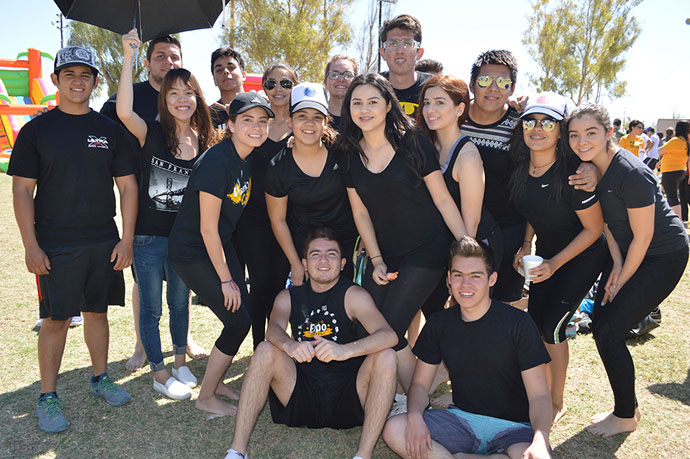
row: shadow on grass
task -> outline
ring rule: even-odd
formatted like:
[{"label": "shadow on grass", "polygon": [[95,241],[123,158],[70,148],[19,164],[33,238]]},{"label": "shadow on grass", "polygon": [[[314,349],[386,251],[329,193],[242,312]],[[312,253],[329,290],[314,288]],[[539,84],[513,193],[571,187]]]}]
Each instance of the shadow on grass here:
[{"label": "shadow on grass", "polygon": [[634,347],[641,345],[643,345],[649,341],[655,339],[655,335],[652,333],[647,333],[643,335],[635,338],[626,340],[626,344],[629,346]]},{"label": "shadow on grass", "polygon": [[619,434],[609,438],[604,438],[596,436],[584,430],[583,430],[558,445],[553,451],[554,458],[559,459],[602,459],[615,458],[618,450],[628,437],[630,433]]},{"label": "shadow on grass", "polygon": [[686,405],[690,406],[690,369],[689,369],[684,383],[679,383],[673,382],[661,384],[654,384],[647,387],[650,392],[663,396],[670,399],[679,401]]},{"label": "shadow on grass", "polygon": [[[152,389],[152,375],[150,371],[127,372],[124,367],[126,359],[109,363],[109,373],[132,397],[132,401],[121,407],[110,407],[101,399],[90,394],[91,365],[60,373],[57,385],[58,394],[65,405],[63,412],[71,426],[67,431],[56,434],[47,434],[39,430],[35,410],[35,402],[40,392],[40,380],[12,392],[0,394],[0,423],[3,427],[0,433],[0,457],[34,457],[48,454],[60,457],[137,457],[215,457],[228,448],[234,425],[234,417],[208,419],[208,415],[195,409],[193,400],[175,401],[167,399]],[[242,379],[250,358],[242,357],[230,366],[225,379],[233,389],[240,390]],[[201,381],[206,367],[206,360],[188,362],[190,369]],[[212,430],[218,435],[207,435]]]}]

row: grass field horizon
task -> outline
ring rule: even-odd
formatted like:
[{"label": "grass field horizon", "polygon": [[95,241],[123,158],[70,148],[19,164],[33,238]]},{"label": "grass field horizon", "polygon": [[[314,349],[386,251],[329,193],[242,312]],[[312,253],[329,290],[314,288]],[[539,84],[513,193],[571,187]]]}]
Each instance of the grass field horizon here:
[{"label": "grass field horizon", "polygon": [[[35,324],[38,317],[35,278],[25,270],[23,246],[12,212],[11,178],[0,173],[0,195],[5,197],[0,205],[0,246],[4,250],[0,262],[0,301],[0,347],[7,353],[0,376],[0,457],[53,457],[86,458],[101,456],[122,457],[221,458],[232,441],[234,417],[209,419],[206,414],[195,409],[193,401],[199,393],[196,387],[191,401],[171,401],[152,390],[152,372],[146,367],[132,374],[124,368],[134,346],[134,334],[129,293],[126,307],[111,307],[109,311],[110,333],[109,374],[132,395],[132,402],[114,409],[88,393],[92,370],[81,327],[70,329],[57,387],[70,428],[61,434],[45,434],[38,429],[34,403],[40,392]],[[579,335],[570,342],[571,355],[565,398],[569,411],[550,433],[555,458],[690,458],[690,334],[687,327],[690,314],[690,269],[686,268],[683,278],[673,293],[662,305],[662,326],[641,338],[628,342],[636,365],[637,382],[636,391],[643,417],[636,432],[602,439],[583,431],[591,415],[613,408],[612,395],[591,335]],[[260,416],[249,446],[251,458],[344,458],[353,457],[362,428],[341,431],[285,428],[272,423],[269,411],[266,407]],[[209,351],[220,331],[222,325],[206,307],[195,305],[192,310],[192,333],[197,342]],[[238,391],[251,356],[251,335],[247,336],[224,380]],[[161,335],[166,365],[172,365],[171,343],[167,328],[168,315],[165,311],[161,323]],[[376,459],[397,457],[380,439],[373,454]],[[206,365],[206,359],[189,363],[191,370],[201,381]],[[126,270],[127,292],[131,290],[132,278]]]}]

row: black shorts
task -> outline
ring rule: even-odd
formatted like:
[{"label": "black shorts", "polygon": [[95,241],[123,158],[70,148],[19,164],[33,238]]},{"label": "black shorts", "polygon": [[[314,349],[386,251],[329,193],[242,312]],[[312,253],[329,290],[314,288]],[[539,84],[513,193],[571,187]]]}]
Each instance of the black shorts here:
[{"label": "black shorts", "polygon": [[296,380],[294,389],[286,406],[283,405],[273,391],[269,389],[269,401],[273,422],[293,427],[347,429],[358,426],[362,426],[364,421],[364,411],[355,387],[359,368],[364,360],[363,356],[343,362],[333,362],[326,364],[319,361],[313,361],[309,363],[296,363]]},{"label": "black shorts", "polygon": [[123,272],[114,270],[110,258],[113,248],[118,241],[112,241],[81,247],[45,246],[41,247],[49,258],[51,267],[49,275],[37,276],[37,282],[40,314],[40,318],[50,318],[54,320],[66,320],[83,312],[106,313],[108,304],[124,306],[124,283]]}]

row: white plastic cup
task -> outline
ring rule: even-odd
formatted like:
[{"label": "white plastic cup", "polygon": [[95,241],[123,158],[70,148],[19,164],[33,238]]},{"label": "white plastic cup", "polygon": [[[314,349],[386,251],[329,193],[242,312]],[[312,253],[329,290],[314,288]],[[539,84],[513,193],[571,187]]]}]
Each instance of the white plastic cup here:
[{"label": "white plastic cup", "polygon": [[530,279],[529,273],[530,269],[537,267],[543,263],[543,258],[539,256],[535,255],[526,255],[522,257],[523,268],[525,276],[525,282],[531,282],[531,277]]}]

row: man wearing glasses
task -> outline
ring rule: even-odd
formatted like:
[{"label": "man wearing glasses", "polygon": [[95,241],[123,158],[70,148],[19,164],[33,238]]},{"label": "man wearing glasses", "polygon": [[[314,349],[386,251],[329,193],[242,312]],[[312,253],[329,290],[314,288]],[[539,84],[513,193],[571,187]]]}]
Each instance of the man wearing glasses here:
[{"label": "man wearing glasses", "polygon": [[421,46],[422,35],[421,25],[417,19],[407,14],[403,14],[385,22],[380,33],[381,46],[380,55],[387,64],[389,72],[382,72],[382,76],[388,79],[393,87],[402,107],[406,114],[414,119],[418,105],[418,101],[421,90],[426,82],[433,75],[415,71],[416,62],[422,57],[424,50]]}]

